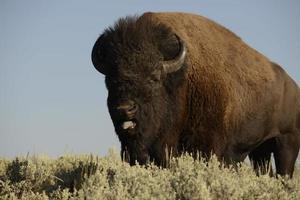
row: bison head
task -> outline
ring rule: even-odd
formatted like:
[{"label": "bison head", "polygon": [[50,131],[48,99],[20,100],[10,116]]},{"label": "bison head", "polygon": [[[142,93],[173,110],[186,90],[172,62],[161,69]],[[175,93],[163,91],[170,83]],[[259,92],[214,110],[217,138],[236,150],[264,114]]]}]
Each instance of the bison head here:
[{"label": "bison head", "polygon": [[105,81],[108,91],[108,97],[107,101],[109,112],[117,134],[121,142],[121,155],[133,164],[137,161],[141,164],[145,163],[150,159],[160,164],[164,159],[164,148],[168,145],[175,146],[177,136],[173,135],[180,131],[176,130],[178,121],[182,121],[181,117],[182,104],[180,101],[183,95],[179,88],[182,88],[185,82],[185,69],[186,47],[184,42],[173,32],[167,27],[163,25],[155,23],[151,20],[142,20],[134,17],[119,20],[114,26],[106,29],[96,42],[92,51],[92,60],[95,67],[99,72],[105,75]]}]

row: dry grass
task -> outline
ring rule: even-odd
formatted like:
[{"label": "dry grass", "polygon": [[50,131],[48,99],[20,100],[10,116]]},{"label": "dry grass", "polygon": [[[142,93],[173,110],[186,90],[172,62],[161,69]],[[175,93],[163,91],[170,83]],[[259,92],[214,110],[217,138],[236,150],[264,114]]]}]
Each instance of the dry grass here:
[{"label": "dry grass", "polygon": [[65,155],[57,159],[51,159],[47,157],[36,156],[25,158],[17,158],[13,160],[0,159],[0,199],[117,199],[217,199],[300,199],[300,168],[297,166],[294,179],[290,180],[283,178],[276,179],[265,176],[257,177],[249,165],[241,164],[237,170],[230,168],[224,168],[214,157],[207,163],[194,159],[187,155],[171,160],[168,169],[162,169],[152,165],[146,167],[138,166],[130,167],[127,163],[123,163],[119,158],[118,154],[111,152],[108,156],[100,158],[92,155]]}]

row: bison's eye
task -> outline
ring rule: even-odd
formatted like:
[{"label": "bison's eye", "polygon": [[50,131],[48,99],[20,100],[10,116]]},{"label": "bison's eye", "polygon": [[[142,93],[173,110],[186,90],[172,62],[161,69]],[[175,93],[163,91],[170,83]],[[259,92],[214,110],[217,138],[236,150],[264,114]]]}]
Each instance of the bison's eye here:
[{"label": "bison's eye", "polygon": [[156,83],[158,81],[156,81],[152,79],[148,79],[148,84],[152,85]]},{"label": "bison's eye", "polygon": [[147,84],[151,89],[152,93],[153,92],[159,89],[161,86],[160,75],[159,77],[156,73],[156,75],[154,75],[148,78],[147,81],[148,84]]},{"label": "bison's eye", "polygon": [[161,80],[156,78],[151,77],[147,79],[148,84],[153,85],[158,85],[159,81]]},{"label": "bison's eye", "polygon": [[151,74],[150,78],[152,81],[156,82],[160,81],[161,77],[161,71],[160,70],[156,70]]}]

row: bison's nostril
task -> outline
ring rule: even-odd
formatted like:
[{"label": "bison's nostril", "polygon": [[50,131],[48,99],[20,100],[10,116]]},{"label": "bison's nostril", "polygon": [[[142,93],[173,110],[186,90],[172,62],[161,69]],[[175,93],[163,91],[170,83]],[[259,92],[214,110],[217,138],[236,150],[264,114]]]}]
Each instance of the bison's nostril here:
[{"label": "bison's nostril", "polygon": [[117,108],[118,111],[123,113],[129,116],[135,114],[137,110],[137,106],[134,102],[130,101],[126,102],[124,102],[120,104]]},{"label": "bison's nostril", "polygon": [[127,112],[130,113],[135,113],[137,111],[137,107],[134,103],[130,108],[128,108]]}]

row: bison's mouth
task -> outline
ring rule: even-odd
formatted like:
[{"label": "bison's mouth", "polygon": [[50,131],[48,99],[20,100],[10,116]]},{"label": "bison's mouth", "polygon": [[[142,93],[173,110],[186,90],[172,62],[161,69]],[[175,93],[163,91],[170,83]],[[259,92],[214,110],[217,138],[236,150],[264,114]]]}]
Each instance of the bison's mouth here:
[{"label": "bison's mouth", "polygon": [[123,134],[127,134],[129,136],[134,136],[137,131],[138,124],[136,119],[128,119],[124,120],[119,120],[116,124],[116,129],[118,133]]},{"label": "bison's mouth", "polygon": [[123,130],[127,130],[134,129],[136,127],[136,123],[135,122],[130,120],[131,121],[123,121],[125,122],[121,123],[121,127]]}]

